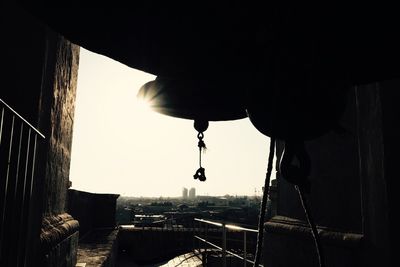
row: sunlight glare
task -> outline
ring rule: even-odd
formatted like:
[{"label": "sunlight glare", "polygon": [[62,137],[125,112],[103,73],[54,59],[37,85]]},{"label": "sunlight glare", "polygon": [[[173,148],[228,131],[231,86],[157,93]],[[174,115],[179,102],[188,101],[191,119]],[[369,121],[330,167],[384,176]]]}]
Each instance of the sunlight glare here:
[{"label": "sunlight glare", "polygon": [[254,195],[255,187],[260,193],[265,175],[265,168],[268,152],[269,140],[252,126],[248,119],[223,122],[211,122],[204,139],[208,149],[207,153],[202,157],[202,163],[206,169],[207,181],[203,183],[193,179],[193,174],[199,167],[197,131],[194,129],[192,120],[178,118],[165,115],[171,113],[167,104],[162,102],[165,96],[155,89],[147,90],[146,97],[141,98],[137,95],[143,85],[155,79],[153,75],[129,68],[113,60],[90,52],[81,48],[72,148],[70,179],[74,189],[99,193],[115,193],[127,196],[180,196],[182,187],[196,187],[196,195]]},{"label": "sunlight glare", "polygon": [[138,114],[145,115],[148,113],[153,112],[155,111],[152,109],[150,101],[147,99],[139,97],[136,97],[134,105],[134,112]]}]

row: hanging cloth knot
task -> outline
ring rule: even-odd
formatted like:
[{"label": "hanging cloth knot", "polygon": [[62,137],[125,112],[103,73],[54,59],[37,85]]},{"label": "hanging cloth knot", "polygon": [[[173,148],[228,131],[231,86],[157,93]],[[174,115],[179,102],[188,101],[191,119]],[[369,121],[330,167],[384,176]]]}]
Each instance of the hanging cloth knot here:
[{"label": "hanging cloth knot", "polygon": [[205,181],[206,179],[205,173],[205,169],[202,167],[200,167],[193,176],[195,180],[196,179],[199,179],[201,181]]}]

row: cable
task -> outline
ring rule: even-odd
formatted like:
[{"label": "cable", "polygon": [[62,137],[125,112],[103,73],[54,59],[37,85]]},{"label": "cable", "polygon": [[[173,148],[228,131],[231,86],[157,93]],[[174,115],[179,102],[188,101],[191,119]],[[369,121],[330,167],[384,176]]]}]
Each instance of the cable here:
[{"label": "cable", "polygon": [[263,241],[264,227],[264,220],[267,201],[267,198],[269,189],[269,185],[272,171],[274,154],[275,146],[275,138],[271,137],[270,141],[270,145],[268,161],[267,173],[266,175],[263,194],[260,211],[258,225],[257,244],[256,248],[256,252],[254,264],[253,267],[257,267],[259,266],[262,250]]},{"label": "cable", "polygon": [[295,185],[295,189],[298,191],[300,199],[306,218],[311,229],[315,245],[318,258],[319,264],[320,267],[325,267],[322,247],[317,229],[311,214],[309,211],[309,207],[308,207],[306,198],[302,188],[297,185]]}]

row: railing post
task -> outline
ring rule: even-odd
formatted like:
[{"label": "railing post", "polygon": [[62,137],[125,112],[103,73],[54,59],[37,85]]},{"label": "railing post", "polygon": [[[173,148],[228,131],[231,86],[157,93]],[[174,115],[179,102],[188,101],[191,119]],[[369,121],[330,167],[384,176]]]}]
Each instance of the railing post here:
[{"label": "railing post", "polygon": [[[207,245],[216,249],[223,254],[220,257],[221,262],[220,266],[226,267],[228,263],[227,262],[227,254],[231,255],[244,261],[243,264],[245,267],[248,266],[247,261],[248,261],[247,256],[247,232],[252,232],[256,233],[259,232],[255,229],[251,229],[229,224],[222,222],[217,222],[208,220],[200,219],[195,218],[194,221],[198,221],[199,227],[199,233],[203,233],[202,237],[197,236],[193,239],[198,239],[199,243],[202,242],[205,244],[202,254],[205,255],[207,254]],[[243,231],[243,256],[232,251],[227,249],[227,229],[232,229],[235,231]],[[222,236],[220,245],[215,244],[208,240],[208,231],[209,229],[208,224],[217,226],[219,231],[221,229]],[[207,261],[206,257],[203,257],[203,266],[206,266]],[[204,222],[204,229],[202,225]]]},{"label": "railing post", "polygon": [[243,256],[244,260],[244,267],[248,266],[247,265],[247,240],[246,231],[243,231],[244,235],[243,237],[244,239],[244,244],[243,248],[244,252]]},{"label": "railing post", "polygon": [[[205,240],[208,240],[208,224],[205,224],[206,231],[205,232]],[[206,258],[207,256],[207,244],[205,244],[204,254]]]},{"label": "railing post", "polygon": [[222,262],[223,260],[222,265],[224,267],[226,267],[226,230],[225,223],[222,223]]},{"label": "railing post", "polygon": [[191,232],[192,232],[193,237],[192,240],[192,251],[195,252],[195,238],[196,234],[195,227],[195,220],[193,219]]},{"label": "railing post", "polygon": [[[34,189],[35,180],[34,182],[35,170],[37,137],[45,138],[42,134],[3,101],[0,99],[0,174],[0,258],[2,263],[8,264],[14,266],[26,266],[26,262],[29,256],[28,252],[31,245],[31,232],[29,227],[33,216],[33,212],[31,203],[31,199]],[[31,135],[33,132],[34,138]]]}]

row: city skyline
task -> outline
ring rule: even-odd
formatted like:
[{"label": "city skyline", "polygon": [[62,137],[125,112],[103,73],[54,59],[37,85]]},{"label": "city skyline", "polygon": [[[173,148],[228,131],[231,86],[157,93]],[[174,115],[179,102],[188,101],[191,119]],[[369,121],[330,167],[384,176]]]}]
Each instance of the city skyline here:
[{"label": "city skyline", "polygon": [[147,82],[156,79],[153,75],[136,70],[103,56],[90,52],[81,47],[74,126],[70,178],[74,189],[98,193],[114,193],[126,196],[159,197],[157,196],[172,197],[181,195],[181,184],[188,188],[195,187],[197,195],[254,195],[255,188],[260,191],[264,183],[269,145],[269,138],[259,133],[247,118],[239,120],[222,122],[210,122],[209,128],[204,133],[204,141],[208,149],[202,156],[202,163],[208,181],[202,182],[193,179],[193,175],[199,167],[199,153],[197,143],[197,133],[191,120],[175,118],[159,114],[151,110],[137,99],[136,95],[141,86]]}]

